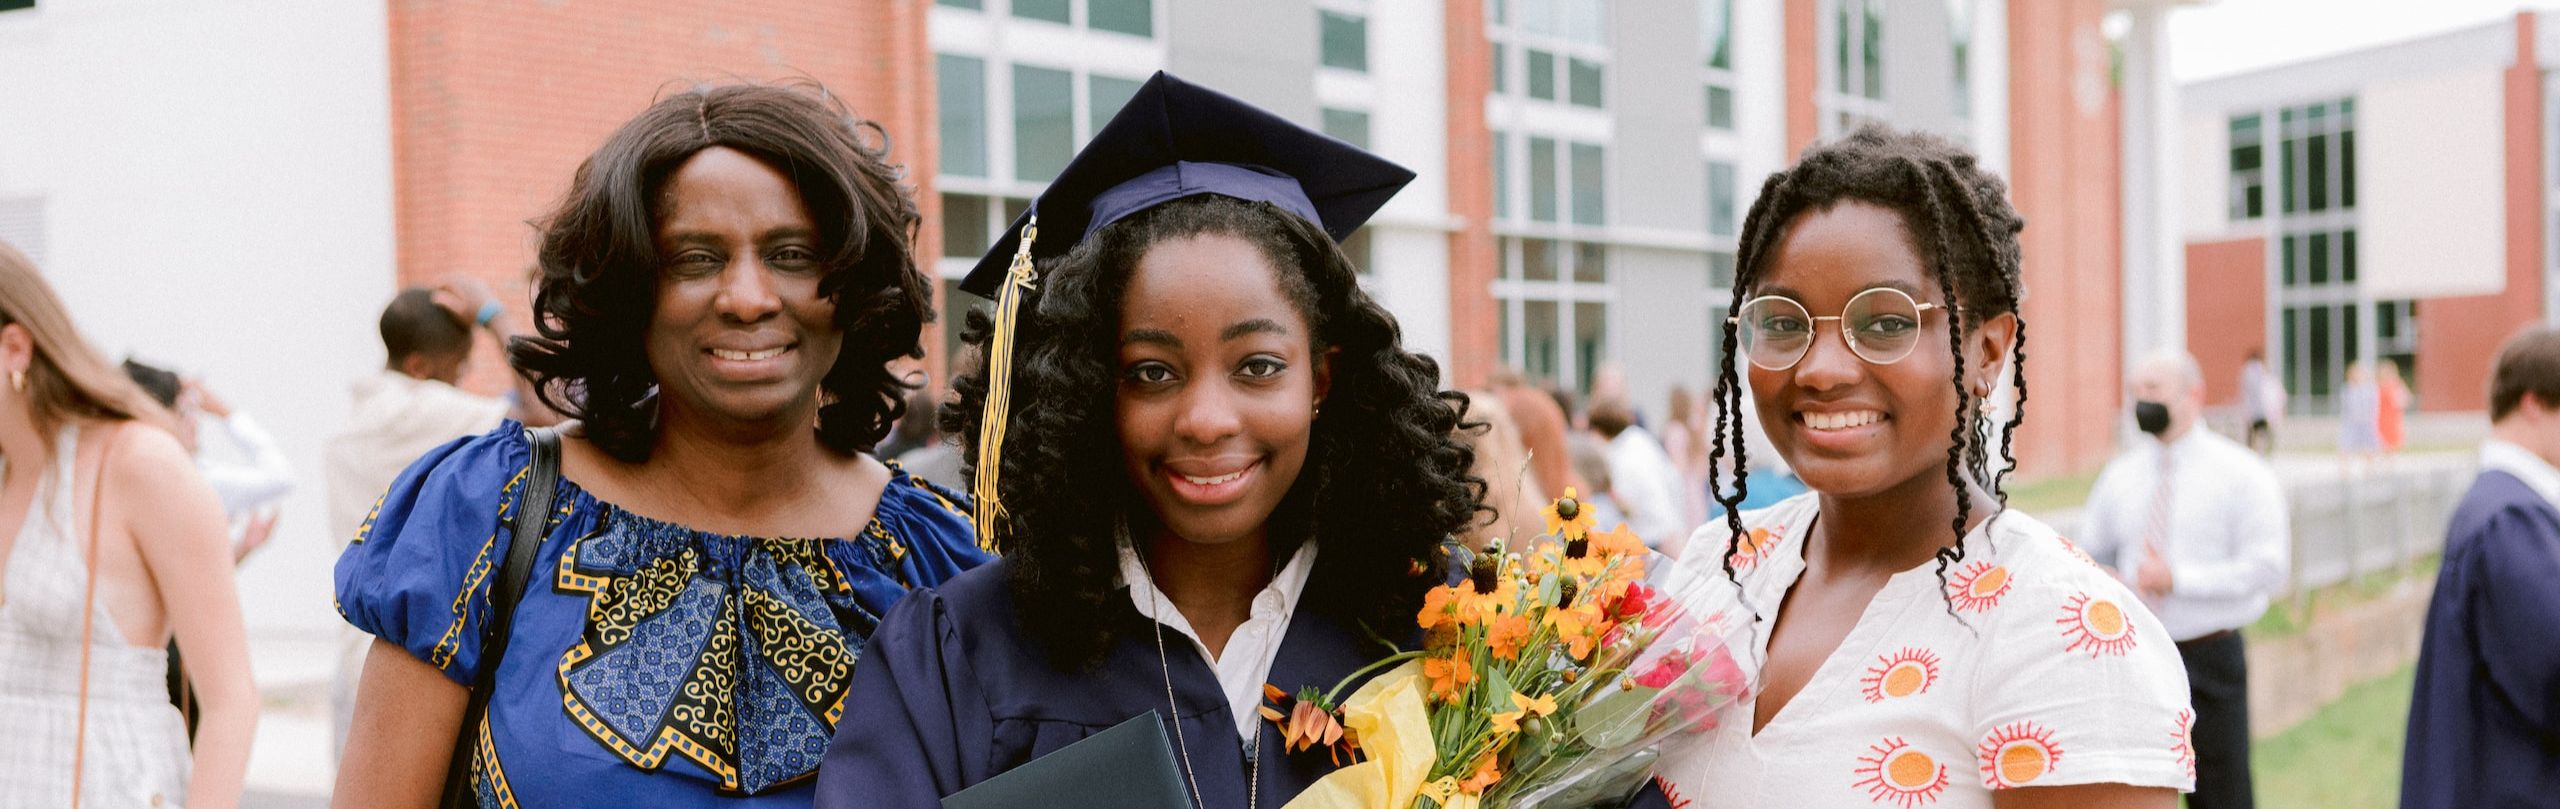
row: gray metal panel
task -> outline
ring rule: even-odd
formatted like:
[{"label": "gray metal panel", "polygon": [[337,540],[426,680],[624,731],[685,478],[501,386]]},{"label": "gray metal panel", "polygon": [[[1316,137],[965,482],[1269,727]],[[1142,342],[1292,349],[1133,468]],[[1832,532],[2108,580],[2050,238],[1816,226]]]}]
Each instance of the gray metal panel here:
[{"label": "gray metal panel", "polygon": [[[1309,0],[1167,0],[1168,70],[1186,80],[1225,92],[1311,127],[1320,125],[1313,80],[1321,55],[1316,9]],[[1373,34],[1370,44],[1373,56],[1380,47]]]},{"label": "gray metal panel", "polygon": [[1885,94],[1895,126],[1933,132],[1963,141],[1969,136],[1970,123],[1956,115],[1953,40],[1950,13],[1943,2],[1889,3],[1885,8],[1884,74]]},{"label": "gray metal panel", "polygon": [[1610,354],[1622,364],[1634,403],[1657,426],[1667,417],[1668,395],[1674,385],[1686,386],[1693,394],[1702,394],[1710,384],[1708,358],[1709,323],[1722,313],[1708,314],[1707,275],[1702,254],[1685,251],[1627,247],[1611,248],[1611,272],[1620,293],[1611,308],[1612,328]]},{"label": "gray metal panel", "polygon": [[2443,72],[2508,67],[2515,62],[2516,47],[2512,18],[2412,40],[2184,84],[2178,88],[2180,106],[2187,115],[2219,115],[2356,95],[2367,85]]},{"label": "gray metal panel", "polygon": [[1609,225],[1703,233],[1705,226],[1705,170],[1698,144],[1705,124],[1698,13],[1694,0],[1620,0],[1609,4],[1611,44],[1605,102],[1615,122],[1614,142],[1607,149],[1607,216]]}]

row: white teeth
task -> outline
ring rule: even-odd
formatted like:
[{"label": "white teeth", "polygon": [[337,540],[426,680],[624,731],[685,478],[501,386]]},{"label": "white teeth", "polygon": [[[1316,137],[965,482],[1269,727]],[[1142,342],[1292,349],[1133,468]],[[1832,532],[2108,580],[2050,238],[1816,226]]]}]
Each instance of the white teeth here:
[{"label": "white teeth", "polygon": [[1881,420],[1883,416],[1880,412],[1869,410],[1835,413],[1826,413],[1806,412],[1803,417],[1807,426],[1819,430],[1836,430],[1847,429],[1874,423]]},{"label": "white teeth", "polygon": [[777,347],[754,351],[740,351],[716,348],[710,349],[713,355],[720,358],[735,361],[752,361],[766,359],[777,356],[785,351],[787,347]]},{"label": "white teeth", "polygon": [[1244,474],[1243,469],[1233,473],[1206,478],[1187,475],[1179,475],[1185,480],[1193,485],[1204,486],[1218,485],[1238,479]]}]

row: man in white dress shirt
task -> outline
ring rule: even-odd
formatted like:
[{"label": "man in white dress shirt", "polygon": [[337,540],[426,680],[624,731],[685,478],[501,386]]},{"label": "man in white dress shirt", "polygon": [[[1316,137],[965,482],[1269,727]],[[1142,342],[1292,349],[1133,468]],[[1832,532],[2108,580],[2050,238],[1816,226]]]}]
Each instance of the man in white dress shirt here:
[{"label": "man in white dress shirt", "polygon": [[1587,417],[1592,430],[1605,441],[1613,495],[1633,530],[1650,549],[1676,551],[1694,526],[1688,521],[1679,490],[1686,484],[1676,464],[1659,440],[1635,422],[1632,407],[1622,394],[1598,392],[1591,401]]},{"label": "man in white dress shirt", "polygon": [[2283,490],[2272,470],[2257,454],[2202,425],[2203,381],[2194,359],[2182,352],[2160,352],[2139,363],[2128,380],[2137,424],[2145,434],[2103,469],[2083,513],[2082,548],[2137,590],[2175,641],[2186,666],[2195,714],[2191,737],[2196,759],[2196,789],[2186,805],[2199,809],[2251,806],[2245,648],[2238,630],[2258,619],[2286,580],[2289,566],[2289,518]]}]

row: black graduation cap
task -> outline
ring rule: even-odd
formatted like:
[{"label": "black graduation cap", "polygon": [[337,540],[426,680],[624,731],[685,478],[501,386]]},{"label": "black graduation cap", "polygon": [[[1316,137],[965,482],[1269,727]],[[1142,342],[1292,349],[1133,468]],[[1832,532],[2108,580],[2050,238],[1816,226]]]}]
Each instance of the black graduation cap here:
[{"label": "black graduation cap", "polygon": [[979,261],[960,288],[993,299],[1028,226],[1036,216],[1041,237],[1033,240],[1032,257],[1045,258],[1062,254],[1101,227],[1166,202],[1203,193],[1269,203],[1314,222],[1337,241],[1346,239],[1415,176],[1413,172],[1350,144],[1306,128],[1230,96],[1158,72],[1145,83]]},{"label": "black graduation cap", "polygon": [[1270,204],[1315,223],[1337,241],[1347,238],[1416,175],[1412,172],[1350,144],[1310,130],[1239,100],[1157,71],[1004,234],[961,283],[962,290],[995,300],[993,330],[986,345],[988,383],[976,447],[972,517],[982,547],[1001,547],[997,535],[1004,522],[998,496],[999,459],[1009,418],[1012,350],[1021,307],[1038,282],[1035,259],[1063,254],[1101,227],[1166,202],[1207,193]]}]

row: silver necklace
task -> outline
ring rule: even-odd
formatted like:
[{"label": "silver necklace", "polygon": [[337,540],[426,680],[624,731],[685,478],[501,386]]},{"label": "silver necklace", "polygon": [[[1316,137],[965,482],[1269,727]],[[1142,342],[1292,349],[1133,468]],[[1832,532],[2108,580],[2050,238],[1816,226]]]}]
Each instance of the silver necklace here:
[{"label": "silver necklace", "polygon": [[[1197,808],[1207,809],[1204,797],[1198,786],[1181,719],[1179,704],[1176,698],[1163,636],[1164,624],[1151,618],[1155,643],[1169,707],[1172,713],[1177,745],[1186,778]],[[1253,741],[1247,751],[1249,760],[1248,809],[1258,809],[1259,749],[1263,733],[1257,726]],[[1143,553],[1138,553],[1141,570],[1149,577],[1149,607],[1160,616],[1162,612],[1161,602],[1156,597],[1158,592]],[[1122,531],[1125,542],[1127,532],[1124,525]]]}]

